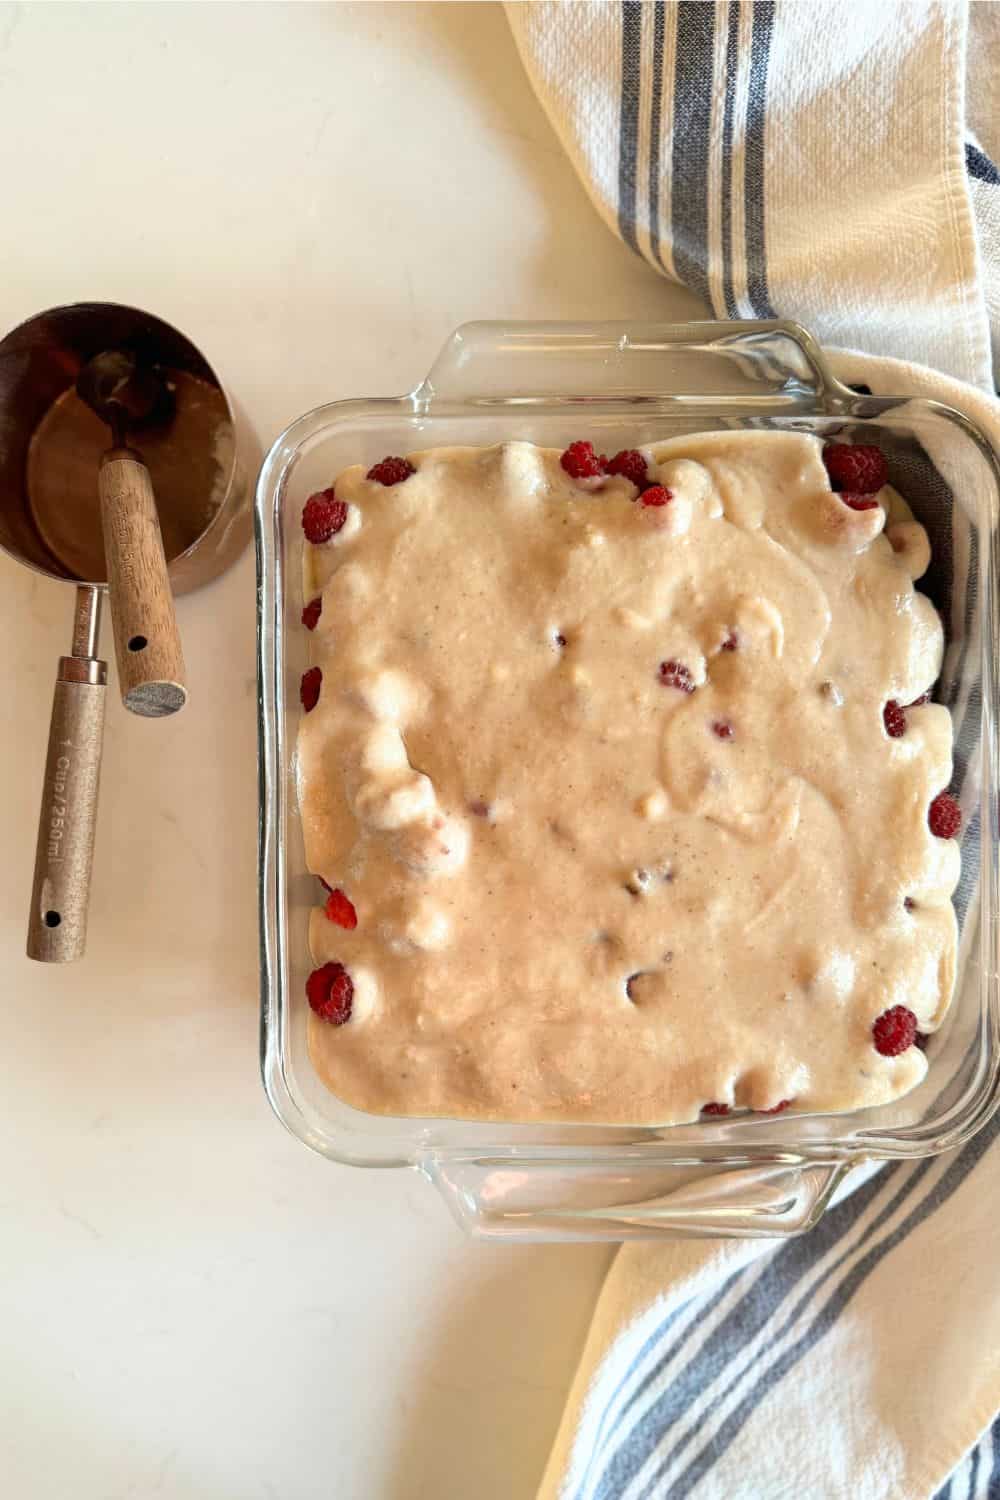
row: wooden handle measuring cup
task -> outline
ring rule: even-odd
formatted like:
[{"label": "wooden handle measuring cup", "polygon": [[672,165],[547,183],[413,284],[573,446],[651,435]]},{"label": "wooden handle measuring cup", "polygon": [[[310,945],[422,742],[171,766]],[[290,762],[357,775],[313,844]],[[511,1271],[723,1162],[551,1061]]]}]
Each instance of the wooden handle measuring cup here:
[{"label": "wooden handle measuring cup", "polygon": [[151,479],[145,464],[127,448],[115,447],[104,456],[99,470],[99,489],[110,602],[120,688],[124,705],[135,713],[153,718],[171,714],[183,707],[187,697],[184,662]]},{"label": "wooden handle measuring cup", "polygon": [[121,694],[125,707],[142,716],[161,717],[183,708],[187,696],[183,659],[157,510],[149,472],[139,455],[126,446],[126,432],[150,422],[158,411],[172,410],[171,388],[156,370],[140,363],[132,351],[112,348],[95,355],[80,369],[75,391],[111,429],[112,447],[101,459],[98,481],[106,568]]},{"label": "wooden handle measuring cup", "polygon": [[27,941],[27,956],[43,962],[64,962],[82,957],[85,948],[91,873],[102,752],[106,687],[106,664],[96,656],[100,614],[100,591],[86,584],[77,588],[72,655],[60,658],[54,694],[42,795]]}]

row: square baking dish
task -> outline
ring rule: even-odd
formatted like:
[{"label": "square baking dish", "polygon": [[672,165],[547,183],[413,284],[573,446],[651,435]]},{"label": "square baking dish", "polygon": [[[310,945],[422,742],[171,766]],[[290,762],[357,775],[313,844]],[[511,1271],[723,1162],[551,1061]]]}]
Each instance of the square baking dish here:
[{"label": "square baking dish", "polygon": [[[987,440],[962,414],[931,401],[860,394],[834,380],[814,339],[794,323],[704,323],[682,325],[476,323],[455,331],[422,384],[403,397],[337,402],[310,411],[281,434],[264,462],[257,489],[260,811],[261,1055],[264,1086],[277,1115],[300,1140],[331,1159],[360,1166],[413,1166],[437,1184],[462,1226],[488,1236],[587,1240],[686,1235],[788,1235],[813,1226],[847,1169],[862,1162],[927,1156],[957,1147],[984,1126],[999,1100],[1000,1038],[997,964],[997,606],[1000,466]],[[307,496],[349,465],[438,445],[485,445],[515,438],[560,448],[584,432],[600,451],[643,445],[685,433],[740,428],[784,428],[878,443],[887,453],[891,478],[930,533],[935,559],[920,586],[944,614],[947,646],[939,697],[952,711],[955,728],[955,780],[964,810],[963,875],[955,899],[962,928],[955,999],[943,1029],[932,1039],[927,1077],[917,1089],[892,1104],[846,1114],[740,1115],[663,1128],[589,1125],[525,1125],[375,1116],[355,1110],[327,1090],[312,1069],[306,1046],[307,921],[316,886],[306,867],[296,799],[295,762],[299,679],[308,657],[301,614],[301,510]]]}]

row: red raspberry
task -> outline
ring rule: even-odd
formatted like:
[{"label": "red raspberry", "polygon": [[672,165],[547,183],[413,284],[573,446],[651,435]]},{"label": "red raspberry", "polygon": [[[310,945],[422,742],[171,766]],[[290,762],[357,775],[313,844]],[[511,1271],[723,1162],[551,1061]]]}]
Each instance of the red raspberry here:
[{"label": "red raspberry", "polygon": [[696,690],[689,668],[681,662],[671,659],[661,663],[659,670],[660,679],[664,686],[676,688],[684,693],[691,694]]},{"label": "red raspberry", "polygon": [[885,731],[890,738],[900,738],[906,733],[907,723],[904,710],[896,700],[888,700],[884,706],[883,717]]},{"label": "red raspberry", "polygon": [[641,490],[647,483],[647,463],[645,457],[637,450],[622,450],[606,463],[606,473],[627,478]]},{"label": "red raspberry", "polygon": [[832,489],[839,492],[848,492],[855,496],[872,495],[888,482],[888,472],[885,458],[880,449],[874,446],[831,443],[825,446],[822,454]]},{"label": "red raspberry", "polygon": [[354,930],[357,926],[357,915],[354,905],[342,890],[338,888],[331,891],[324,908],[326,918],[333,923],[347,930]]},{"label": "red raspberry", "polygon": [[335,499],[333,487],[310,496],[305,505],[302,515],[302,526],[307,540],[314,544],[323,544],[343,528],[347,518],[348,508],[346,503]]},{"label": "red raspberry", "polygon": [[849,492],[839,492],[839,499],[852,510],[859,511],[866,511],[878,508],[878,501],[867,495]]},{"label": "red raspberry", "polygon": [[561,456],[560,462],[565,472],[575,479],[593,478],[602,476],[605,472],[608,461],[605,455],[595,455],[592,443],[584,441],[578,441],[570,444]]},{"label": "red raspberry", "polygon": [[319,700],[322,681],[322,670],[318,667],[311,667],[302,675],[300,687],[300,696],[302,705],[307,713],[311,711]]},{"label": "red raspberry", "polygon": [[729,740],[733,738],[734,732],[733,725],[727,721],[718,720],[713,722],[712,727],[713,733],[719,738],[723,740]]},{"label": "red raspberry", "polygon": [[730,631],[726,638],[722,643],[721,650],[726,651],[734,651],[738,649],[739,645],[739,638],[735,631]]},{"label": "red raspberry", "polygon": [[310,631],[314,631],[322,612],[322,596],[317,596],[304,607],[302,613],[302,624]]},{"label": "red raspberry", "polygon": [[789,1099],[783,1099],[776,1105],[768,1109],[760,1112],[769,1115],[776,1115],[781,1113],[788,1108],[792,1101]]},{"label": "red raspberry", "polygon": [[915,1015],[909,1008],[902,1005],[894,1005],[879,1015],[871,1027],[875,1049],[883,1056],[896,1056],[908,1049],[914,1043],[917,1031],[917,1024]]},{"label": "red raspberry", "polygon": [[343,965],[338,962],[329,962],[311,973],[306,982],[307,999],[312,1010],[323,1020],[337,1026],[342,1025],[349,1020],[352,1012],[354,988],[352,980]]},{"label": "red raspberry", "polygon": [[367,480],[378,482],[388,487],[404,481],[417,471],[414,467],[406,458],[389,456],[373,466],[366,475]]},{"label": "red raspberry", "polygon": [[672,500],[673,496],[669,489],[660,485],[653,485],[644,490],[640,498],[642,506],[655,507],[662,507]]},{"label": "red raspberry", "polygon": [[928,812],[928,822],[931,832],[936,836],[943,839],[953,838],[958,832],[961,825],[961,811],[956,800],[948,792],[941,792],[931,802]]},{"label": "red raspberry", "polygon": [[702,1106],[702,1114],[708,1116],[725,1116],[729,1114],[730,1108],[727,1104],[718,1102],[710,1102]]}]

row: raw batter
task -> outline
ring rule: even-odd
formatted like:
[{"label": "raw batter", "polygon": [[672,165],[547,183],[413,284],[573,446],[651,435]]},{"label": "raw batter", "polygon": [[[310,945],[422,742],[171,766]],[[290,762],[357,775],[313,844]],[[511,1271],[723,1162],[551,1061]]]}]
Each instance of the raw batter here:
[{"label": "raw batter", "polygon": [[[313,963],[334,982],[332,1001],[309,1016],[311,1053],[321,1077],[346,1102],[385,1114],[669,1124],[731,1107],[847,1110],[896,1098],[925,1076],[924,1035],[938,1027],[953,989],[959,845],[928,827],[928,806],[950,779],[952,732],[948,710],[931,702],[909,708],[936,680],[944,644],[936,610],[912,585],[930,559],[926,535],[890,488],[859,510],[831,491],[818,440],[804,434],[739,432],[680,438],[645,450],[649,480],[667,488],[646,504],[629,478],[573,479],[555,451],[522,443],[411,454],[415,472],[388,485],[350,468],[335,483],[338,531],[304,551],[314,664],[298,741],[299,796],[308,864],[336,894],[311,913]],[[918,1044],[885,1056],[873,1044],[873,1024],[898,1005],[917,1017]]]}]

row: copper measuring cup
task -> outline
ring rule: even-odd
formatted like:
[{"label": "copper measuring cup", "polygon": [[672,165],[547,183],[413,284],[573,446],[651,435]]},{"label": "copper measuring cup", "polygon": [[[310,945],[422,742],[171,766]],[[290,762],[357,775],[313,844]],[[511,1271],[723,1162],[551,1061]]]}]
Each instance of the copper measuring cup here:
[{"label": "copper measuring cup", "polygon": [[142,457],[152,479],[172,593],[181,594],[213,579],[234,561],[249,540],[253,443],[214,371],[194,344],[162,320],[134,308],[105,303],[79,303],[32,316],[0,341],[0,549],[40,574],[76,587],[70,652],[58,663],[43,787],[27,943],[28,957],[47,962],[77,959],[84,951],[103,733],[107,666],[98,654],[102,595],[107,586],[98,480],[99,469],[110,448],[108,428],[74,389],[81,369],[106,349],[125,350],[145,368],[155,368],[170,388],[174,404],[171,421],[141,436]]}]

